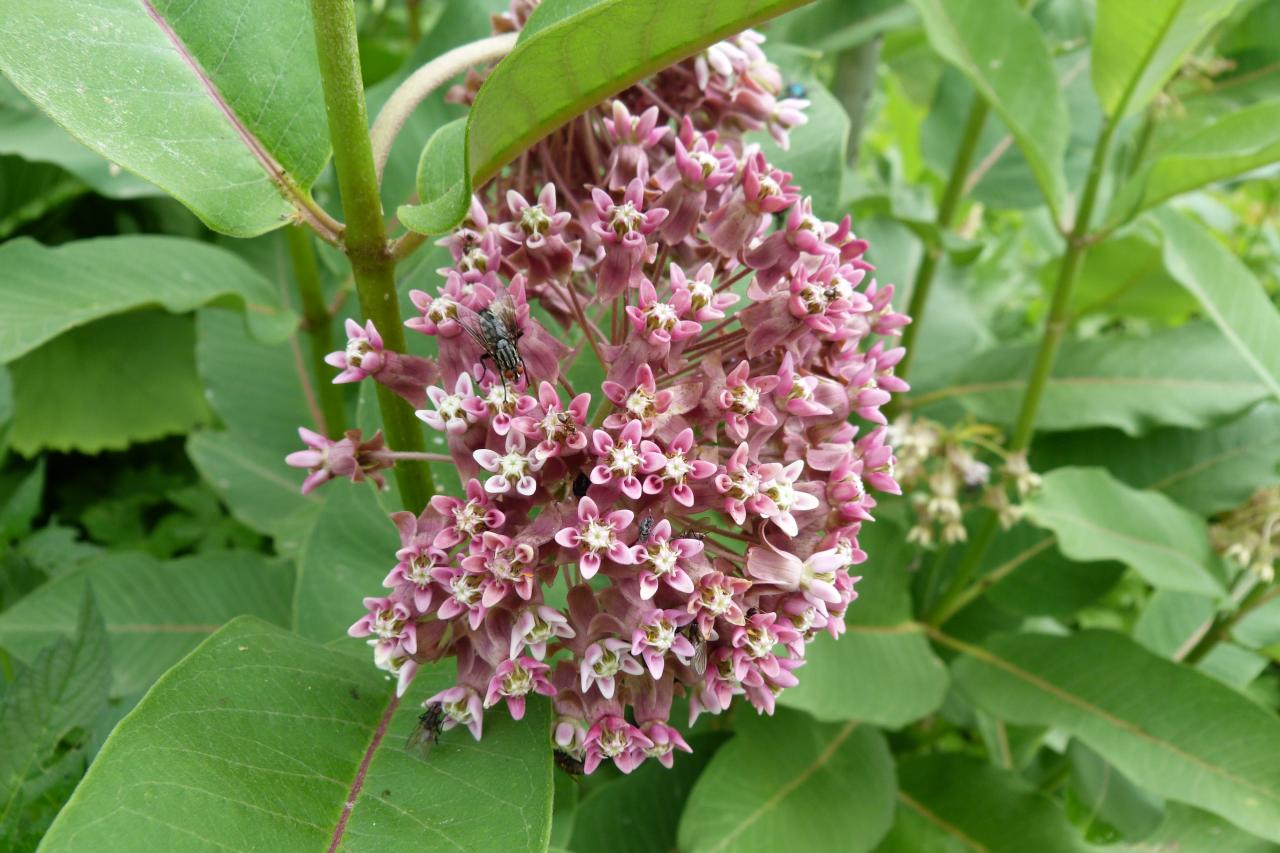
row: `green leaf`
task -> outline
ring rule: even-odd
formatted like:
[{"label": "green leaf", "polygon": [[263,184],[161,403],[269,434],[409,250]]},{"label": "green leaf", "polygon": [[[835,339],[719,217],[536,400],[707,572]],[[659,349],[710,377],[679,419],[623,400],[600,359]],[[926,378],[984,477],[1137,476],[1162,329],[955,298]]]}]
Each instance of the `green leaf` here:
[{"label": "green leaf", "polygon": [[725,737],[717,732],[689,738],[692,754],[678,753],[671,770],[654,761],[648,761],[634,772],[592,790],[579,804],[574,817],[572,839],[566,847],[576,853],[648,853],[661,850],[676,850],[678,821],[686,800],[700,775]]},{"label": "green leaf", "polygon": [[1145,210],[1182,193],[1245,173],[1280,159],[1280,101],[1270,101],[1251,105],[1227,115],[1188,136],[1179,139],[1148,162],[1118,190],[1109,208],[1107,219],[1110,223],[1122,222]]},{"label": "green leaf", "polygon": [[418,168],[417,185],[419,197],[428,200],[421,205],[402,207],[399,214],[402,221],[409,227],[424,233],[439,234],[450,230],[458,223],[458,210],[466,211],[471,199],[465,161],[453,155],[458,151],[464,150],[468,120],[461,118],[445,124],[436,131],[423,149]]},{"label": "green leaf", "polygon": [[305,472],[286,466],[283,455],[271,449],[245,440],[230,432],[204,430],[189,435],[186,445],[187,455],[203,478],[225,502],[235,517],[255,530],[277,537],[301,513],[316,511],[322,500],[317,494],[301,495],[300,488]]},{"label": "green leaf", "polygon": [[37,220],[62,203],[85,192],[83,183],[56,166],[29,163],[17,157],[0,156],[0,238],[8,237],[15,230],[30,222]]},{"label": "green leaf", "polygon": [[1056,216],[1067,193],[1063,162],[1068,132],[1067,110],[1046,42],[1032,18],[1011,0],[975,4],[961,0],[912,0],[924,23],[931,45],[942,57],[961,71],[1006,125],[1020,147],[1049,206]]},{"label": "green leaf", "polygon": [[176,196],[214,230],[246,237],[279,227],[296,214],[297,204],[328,161],[329,143],[310,16],[304,0],[283,0],[269,4],[158,0],[104,4],[82,0],[48,3],[0,0],[0,15],[7,23],[0,35],[0,70],[41,109],[87,146]]},{"label": "green leaf", "polygon": [[1198,851],[1203,850],[1215,853],[1274,853],[1275,845],[1251,835],[1213,814],[1179,803],[1169,803],[1166,808],[1166,817],[1158,829],[1139,844],[1120,849],[1139,851],[1166,850]]},{"label": "green leaf", "polygon": [[1094,430],[1055,436],[1034,448],[1031,464],[1036,471],[1069,465],[1103,465],[1116,477],[1132,486],[1160,491],[1188,509],[1206,516],[1238,506],[1259,488],[1274,482],[1280,465],[1280,406],[1268,403],[1225,425],[1210,430],[1160,429],[1138,440],[1114,431]]},{"label": "green leaf", "polygon": [[[41,650],[5,691],[0,701],[0,741],[6,745],[0,752],[0,793],[5,798],[0,813],[0,825],[20,799],[24,781],[41,770],[41,765],[74,728],[89,726],[106,701],[111,674],[110,659],[101,617],[88,591],[82,595],[74,638],[61,638]],[[62,608],[68,610],[71,599],[63,599]]]},{"label": "green leaf", "polygon": [[[1190,324],[1141,336],[1114,336],[1065,342],[1044,389],[1036,421],[1038,432],[1057,432],[1110,425],[1136,437],[1159,425],[1202,428],[1242,412],[1270,394],[1267,386],[1243,359],[1225,350],[1222,334],[1207,324]],[[978,355],[955,379],[955,384],[914,397],[913,407],[919,409],[954,399],[982,421],[1010,426],[1016,418],[1036,344],[1001,346]]]},{"label": "green leaf", "polygon": [[1221,565],[1212,550],[1204,521],[1161,494],[1136,490],[1118,481],[1101,468],[1059,468],[1045,475],[1042,490],[1026,503],[1027,518],[1033,523],[1055,532],[1061,552],[1076,560],[1118,560],[1135,569],[1146,580],[1157,588],[1212,595],[1223,593]]},{"label": "green leaf", "polygon": [[1157,212],[1156,218],[1165,232],[1164,257],[1171,274],[1198,299],[1205,312],[1219,328],[1229,343],[1249,365],[1276,398],[1280,400],[1280,313],[1261,284],[1241,261],[1221,244],[1213,234],[1186,218],[1170,210]]},{"label": "green leaf", "polygon": [[[1132,231],[1105,241],[1091,248],[1087,254],[1072,294],[1072,313],[1076,318],[1094,315],[1144,318],[1161,325],[1175,325],[1186,320],[1198,307],[1195,299],[1181,288],[1166,268],[1158,236],[1142,231]],[[1040,279],[1046,294],[1051,293],[1063,259],[1059,258],[1042,269]]]},{"label": "green leaf", "polygon": [[911,6],[903,0],[818,0],[779,19],[771,28],[769,36],[831,55],[854,47],[885,32],[905,27],[915,21],[916,15]]},{"label": "green leaf", "polygon": [[736,736],[717,752],[695,785],[679,824],[679,850],[695,853],[822,849],[837,845],[844,851],[871,850],[889,828],[893,810],[894,768],[885,739],[876,729],[856,722],[820,723],[798,712],[781,708],[771,717],[743,713],[737,719]]},{"label": "green leaf", "polygon": [[40,647],[73,631],[73,616],[66,603],[78,599],[91,584],[100,607],[113,662],[112,696],[137,697],[170,667],[229,620],[245,613],[286,626],[294,573],[291,565],[248,551],[222,551],[162,562],[140,552],[113,553],[81,564],[51,580],[0,615],[0,644],[20,659],[30,660]]},{"label": "green leaf", "polygon": [[1128,0],[1099,0],[1092,49],[1092,79],[1104,111],[1117,121],[1142,109],[1159,92],[1187,55],[1235,5],[1235,0],[1147,0],[1139,4]]},{"label": "green leaf", "polygon": [[1127,839],[1140,840],[1148,837],[1158,828],[1165,818],[1163,802],[1137,787],[1113,767],[1101,756],[1077,740],[1072,740],[1067,751],[1071,767],[1070,779],[1073,792],[1086,810],[1090,825],[1100,821],[1116,829]]},{"label": "green leaf", "polygon": [[296,317],[282,303],[279,291],[231,253],[199,242],[174,237],[132,236],[78,241],[49,249],[27,238],[0,244],[0,267],[7,272],[0,280],[0,314],[7,319],[0,337],[0,362],[9,362],[59,334],[97,319],[155,304],[177,314],[208,303],[242,305],[250,329],[263,340],[283,340],[296,325]]},{"label": "green leaf", "polygon": [[1033,850],[1063,852],[1088,850],[1059,807],[1014,773],[965,756],[940,754],[904,759],[898,765],[899,792],[895,826],[878,849],[882,853],[914,853],[918,851],[981,851],[1017,853]]},{"label": "green leaf", "polygon": [[45,485],[45,461],[42,456],[35,465],[21,480],[0,506],[0,546],[30,531],[32,523],[39,513]]},{"label": "green leaf", "polygon": [[438,153],[453,162],[440,164],[438,175],[463,175],[462,191],[449,190],[452,208],[420,187],[421,205],[400,207],[399,220],[410,229],[433,235],[448,230],[465,216],[473,187],[481,186],[521,152],[574,117],[647,76],[741,30],[803,4],[804,0],[741,0],[732,4],[707,0],[688,0],[673,8],[658,0],[602,0],[541,30],[522,42],[494,68],[477,94],[467,118],[465,141],[451,134],[452,145]]},{"label": "green leaf", "polygon": [[984,571],[978,583],[985,591],[986,598],[1002,609],[1021,615],[1068,616],[1098,600],[1114,586],[1124,572],[1124,566],[1112,561],[1088,562],[1070,560],[1056,547],[1052,536],[1028,523],[1021,523],[999,535],[983,559]]},{"label": "green leaf", "polygon": [[83,781],[44,839],[45,850],[117,849],[183,851],[225,846],[274,850],[310,850],[341,846],[344,850],[384,850],[427,845],[480,851],[543,850],[550,830],[552,767],[548,742],[549,702],[531,701],[526,718],[517,724],[497,710],[486,713],[484,740],[475,744],[463,728],[446,733],[426,759],[402,747],[416,723],[415,701],[453,682],[451,669],[441,666],[420,673],[408,698],[397,708],[390,700],[390,686],[369,660],[349,657],[248,617],[231,622],[166,674],[112,734]]},{"label": "green leaf", "polygon": [[195,370],[194,353],[194,325],[191,318],[151,310],[111,316],[65,333],[12,363],[16,409],[10,440],[13,448],[26,456],[45,448],[93,453],[186,431],[208,419],[208,411]]},{"label": "green leaf", "polygon": [[1155,656],[1119,634],[1103,631],[1087,631],[1065,637],[1030,634],[1002,634],[980,647],[947,640],[965,653],[953,666],[953,674],[963,692],[978,705],[1012,723],[1060,727],[1102,755],[1138,785],[1154,793],[1205,808],[1273,841],[1280,839],[1280,720],[1257,704],[1205,676]]},{"label": "green leaf", "polygon": [[328,497],[298,555],[298,575],[293,604],[293,628],[304,637],[321,642],[337,640],[354,645],[345,632],[362,615],[361,598],[382,593],[382,580],[395,564],[395,552],[399,543],[396,529],[379,503],[373,490],[365,484],[336,483],[329,487],[335,490]]},{"label": "green leaf", "polygon": [[822,721],[858,720],[897,729],[940,708],[949,682],[946,668],[931,650],[922,626],[913,621],[907,567],[912,556],[899,527],[883,520],[864,529],[863,545],[871,556],[868,570],[858,585],[859,599],[849,607],[845,618],[847,631],[837,639],[822,635],[806,648],[806,661],[799,684],[780,693],[777,699],[781,705],[805,711]]}]

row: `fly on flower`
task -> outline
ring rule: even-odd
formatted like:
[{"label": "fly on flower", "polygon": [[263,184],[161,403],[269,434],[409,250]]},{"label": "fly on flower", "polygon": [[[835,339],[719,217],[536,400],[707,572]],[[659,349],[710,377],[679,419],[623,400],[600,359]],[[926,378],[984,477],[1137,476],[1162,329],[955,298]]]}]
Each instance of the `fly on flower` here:
[{"label": "fly on flower", "polygon": [[523,334],[518,326],[515,308],[510,297],[503,295],[494,299],[489,306],[474,314],[474,318],[463,321],[461,325],[468,334],[482,349],[481,364],[485,366],[485,374],[475,380],[480,383],[487,374],[488,366],[485,362],[492,362],[502,382],[505,398],[508,380],[515,384],[522,374],[527,384],[528,378],[523,359],[518,350],[518,343]]},{"label": "fly on flower", "polygon": [[443,730],[445,718],[441,705],[437,704],[427,705],[423,712],[419,715],[418,722],[406,741],[405,749],[410,752],[417,751],[424,760],[428,757],[431,749],[438,742]]}]

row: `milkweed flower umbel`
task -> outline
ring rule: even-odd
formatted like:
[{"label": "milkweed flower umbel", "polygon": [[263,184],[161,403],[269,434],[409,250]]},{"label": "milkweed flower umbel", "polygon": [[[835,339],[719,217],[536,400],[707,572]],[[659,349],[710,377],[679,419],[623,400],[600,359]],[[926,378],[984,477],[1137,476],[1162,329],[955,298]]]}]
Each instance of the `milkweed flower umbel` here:
[{"label": "milkweed flower umbel", "polygon": [[[350,344],[331,358],[343,381],[373,378],[410,400],[463,477],[465,496],[436,495],[420,514],[396,513],[402,547],[389,557],[383,592],[354,607],[352,635],[366,639],[402,694],[420,668],[448,656],[457,659],[457,683],[429,699],[447,728],[462,726],[481,737],[484,716],[503,704],[517,720],[534,694],[551,696],[554,744],[590,772],[606,760],[627,773],[652,757],[668,767],[689,746],[671,718],[673,700],[686,696],[691,716],[725,711],[737,697],[770,714],[778,693],[797,683],[807,644],[823,631],[838,637],[855,591],[861,527],[873,520],[874,492],[899,493],[881,407],[907,386],[893,372],[904,351],[894,344],[907,318],[892,309],[892,286],[878,284],[849,220],[822,220],[789,174],[771,163],[743,131],[764,129],[781,139],[804,121],[801,102],[782,98],[780,76],[761,51],[762,37],[749,31],[670,68],[555,132],[476,195],[463,226],[440,241],[453,260],[435,286],[410,294],[419,312],[405,326],[428,337],[437,356],[416,361],[387,349],[373,327],[350,324]],[[308,489],[335,475],[358,479],[411,454],[303,433],[308,448],[289,460],[310,470]],[[477,324],[502,314],[524,368],[499,375]],[[432,377],[408,388],[407,376]]]}]

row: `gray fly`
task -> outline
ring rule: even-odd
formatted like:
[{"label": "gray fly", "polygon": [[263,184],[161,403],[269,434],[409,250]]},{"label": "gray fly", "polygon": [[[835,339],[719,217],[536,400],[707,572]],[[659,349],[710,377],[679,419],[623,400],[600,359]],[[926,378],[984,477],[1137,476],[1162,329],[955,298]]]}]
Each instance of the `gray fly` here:
[{"label": "gray fly", "polygon": [[425,759],[434,745],[438,742],[443,730],[443,725],[445,718],[441,705],[433,704],[425,707],[424,711],[419,715],[418,722],[406,741],[405,750],[410,751],[417,751]]},{"label": "gray fly", "polygon": [[505,398],[508,380],[515,384],[523,374],[527,384],[528,377],[524,362],[517,345],[523,333],[518,327],[516,311],[509,296],[504,295],[495,298],[489,306],[476,313],[473,321],[465,321],[460,324],[483,351],[480,361],[485,371],[476,381],[481,384],[488,371],[490,361],[503,384]]},{"label": "gray fly", "polygon": [[648,541],[655,522],[651,515],[646,515],[639,521],[639,537],[638,541],[642,543]]}]

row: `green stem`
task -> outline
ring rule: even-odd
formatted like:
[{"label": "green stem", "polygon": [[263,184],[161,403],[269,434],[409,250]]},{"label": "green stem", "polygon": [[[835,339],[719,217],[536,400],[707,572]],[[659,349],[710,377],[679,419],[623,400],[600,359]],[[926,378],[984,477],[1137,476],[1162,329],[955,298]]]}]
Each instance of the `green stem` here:
[{"label": "green stem", "polygon": [[985,100],[975,95],[960,141],[955,153],[949,177],[939,204],[935,220],[939,231],[938,242],[929,242],[916,274],[907,311],[912,321],[904,330],[900,344],[907,350],[895,372],[898,377],[906,377],[916,349],[916,343],[923,321],[926,304],[943,251],[940,243],[942,232],[952,227],[962,199],[964,187],[981,135],[989,109]]},{"label": "green stem", "polygon": [[[1067,241],[1067,250],[1058,273],[1042,338],[1030,375],[1009,447],[1010,452],[1024,451],[1033,437],[1037,412],[1063,337],[1070,321],[1071,295],[1091,243],[1089,228],[1116,127],[1115,120],[1107,120],[1095,146],[1080,206]],[[998,531],[998,516],[990,513],[967,550],[938,606],[931,611],[929,622],[935,624],[952,615],[954,603],[962,597]]]},{"label": "green stem", "polygon": [[309,342],[312,378],[324,423],[324,430],[330,438],[338,438],[345,429],[345,410],[341,389],[332,383],[333,370],[323,359],[334,347],[330,315],[324,299],[316,255],[309,231],[301,226],[293,226],[285,229],[286,239],[296,279]]},{"label": "green stem", "polygon": [[1253,611],[1280,595],[1280,587],[1270,587],[1265,583],[1257,583],[1241,602],[1235,613],[1217,618],[1204,636],[1183,659],[1185,663],[1193,665],[1200,661],[1221,642],[1226,639],[1243,618]]},{"label": "green stem", "polygon": [[[354,5],[352,0],[311,0],[310,4],[338,184],[347,221],[344,244],[352,268],[363,315],[374,323],[389,350],[405,352],[407,348],[395,284],[395,262],[389,250],[374,161],[360,68]],[[410,405],[380,384],[376,392],[389,445],[399,451],[425,452],[425,439]],[[395,475],[405,507],[416,513],[424,508],[434,490],[431,474],[425,463],[409,462],[395,467]]]}]

